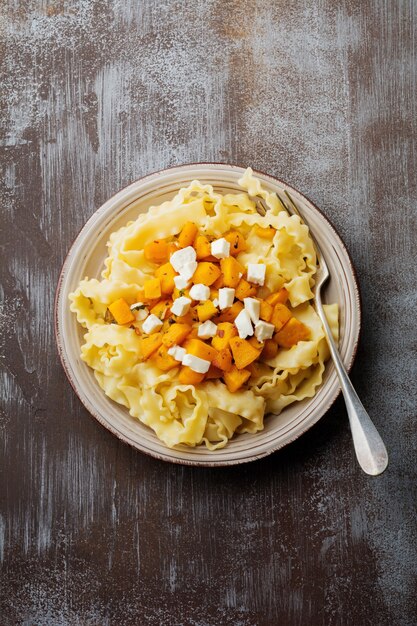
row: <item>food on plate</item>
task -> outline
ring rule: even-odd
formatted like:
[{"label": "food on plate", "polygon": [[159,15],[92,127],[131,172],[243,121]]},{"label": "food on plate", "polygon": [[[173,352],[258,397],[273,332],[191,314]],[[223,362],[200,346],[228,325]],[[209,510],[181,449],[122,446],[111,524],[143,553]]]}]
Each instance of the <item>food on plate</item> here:
[{"label": "food on plate", "polygon": [[[93,370],[97,381],[108,397],[127,408],[131,415],[152,429],[168,447],[205,445],[211,450],[223,447],[235,434],[254,433],[263,430],[266,413],[279,414],[288,404],[313,396],[321,383],[326,361],[329,356],[323,328],[312,304],[316,257],[307,227],[284,210],[276,195],[265,190],[249,168],[239,181],[242,192],[222,194],[196,180],[178,192],[174,198],[149,210],[111,235],[101,280],[85,278],[70,296],[71,308],[85,332],[80,356]],[[324,305],[334,337],[338,333],[338,306]],[[260,197],[269,210],[263,217],[257,211],[254,197]]]}]

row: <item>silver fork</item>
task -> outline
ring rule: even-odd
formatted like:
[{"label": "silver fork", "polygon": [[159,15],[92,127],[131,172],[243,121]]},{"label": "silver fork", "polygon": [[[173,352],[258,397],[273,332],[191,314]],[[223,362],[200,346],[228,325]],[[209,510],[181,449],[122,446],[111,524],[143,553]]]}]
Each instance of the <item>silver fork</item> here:
[{"label": "silver fork", "polygon": [[[330,271],[317,241],[309,228],[316,251],[317,259],[317,265],[315,289],[315,302],[317,312],[322,322],[329,348],[339,379],[347,410],[356,455],[359,463],[364,472],[370,475],[379,475],[385,470],[388,464],[388,456],[386,448],[376,428],[360,400],[350,380],[335,343],[323,308],[321,296],[321,289],[330,277]],[[285,193],[289,203],[285,202],[278,193],[276,194],[284,209],[289,213],[298,215],[301,221],[308,226],[291,196],[286,190]],[[259,213],[264,216],[268,208],[260,197],[256,197],[256,206]]]}]

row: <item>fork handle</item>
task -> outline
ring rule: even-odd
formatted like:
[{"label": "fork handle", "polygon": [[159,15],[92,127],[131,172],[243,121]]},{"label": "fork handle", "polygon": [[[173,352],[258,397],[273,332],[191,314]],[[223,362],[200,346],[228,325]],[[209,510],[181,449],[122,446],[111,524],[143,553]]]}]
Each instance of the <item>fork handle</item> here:
[{"label": "fork handle", "polygon": [[379,475],[385,470],[388,464],[388,454],[385,446],[376,428],[358,396],[350,380],[335,343],[321,301],[320,294],[316,292],[316,308],[324,328],[330,351],[339,379],[347,410],[356,455],[359,463],[364,472],[370,475]]}]

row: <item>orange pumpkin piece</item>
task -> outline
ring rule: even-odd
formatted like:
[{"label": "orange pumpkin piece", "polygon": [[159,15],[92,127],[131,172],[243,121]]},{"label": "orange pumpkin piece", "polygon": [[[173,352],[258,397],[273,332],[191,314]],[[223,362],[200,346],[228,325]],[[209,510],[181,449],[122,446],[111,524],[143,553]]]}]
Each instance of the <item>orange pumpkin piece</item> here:
[{"label": "orange pumpkin piece", "polygon": [[212,364],[218,368],[223,371],[229,371],[232,366],[232,356],[231,352],[228,347],[220,350],[214,359],[213,358]]},{"label": "orange pumpkin piece", "polygon": [[220,322],[217,326],[217,333],[212,339],[212,345],[216,350],[221,351],[229,346],[230,339],[238,334],[236,327],[230,322]]},{"label": "orange pumpkin piece", "polygon": [[265,300],[274,307],[277,303],[280,303],[285,304],[288,298],[288,293],[287,289],[283,288],[277,292],[269,295]]},{"label": "orange pumpkin piece", "polygon": [[260,300],[260,319],[269,322],[272,316],[273,311],[273,307],[270,303],[265,300]]},{"label": "orange pumpkin piece", "polygon": [[209,369],[207,373],[205,375],[205,379],[214,379],[221,378],[223,375],[223,371],[217,367],[216,367],[212,364]]},{"label": "orange pumpkin piece", "polygon": [[200,262],[192,278],[192,280],[195,284],[199,283],[203,284],[207,286],[211,286],[220,276],[221,272],[219,267],[213,263],[209,262]]},{"label": "orange pumpkin piece", "polygon": [[178,378],[180,384],[187,385],[196,385],[200,383],[204,380],[205,375],[194,371],[187,366],[182,366]]},{"label": "orange pumpkin piece", "polygon": [[167,347],[171,347],[175,345],[181,345],[190,333],[192,329],[191,325],[187,324],[179,323],[173,323],[169,328],[163,335],[162,339],[162,343]]},{"label": "orange pumpkin piece", "polygon": [[189,289],[179,289],[175,287],[173,293],[172,298],[173,296],[173,300],[175,300],[180,297],[184,296],[191,299],[189,293]]},{"label": "orange pumpkin piece", "polygon": [[195,356],[211,362],[218,356],[218,351],[214,348],[208,344],[199,339],[193,339],[188,340],[185,347],[188,353]]},{"label": "orange pumpkin piece", "polygon": [[155,273],[155,277],[159,278],[161,283],[161,290],[162,294],[168,295],[173,293],[175,287],[174,278],[177,274],[171,264],[169,262],[162,265],[156,269]]},{"label": "orange pumpkin piece", "polygon": [[275,237],[276,229],[271,226],[267,227],[269,228],[264,228],[256,224],[255,229],[255,234],[259,237],[264,239],[271,240]]},{"label": "orange pumpkin piece", "polygon": [[245,239],[243,235],[237,231],[230,231],[222,236],[230,243],[230,255],[234,257],[247,249],[247,245]]},{"label": "orange pumpkin piece", "polygon": [[155,240],[150,243],[145,245],[144,250],[144,255],[146,260],[159,264],[167,262],[169,258],[171,250],[170,244],[166,241],[162,239],[163,240]]},{"label": "orange pumpkin piece", "polygon": [[163,320],[169,316],[170,316],[170,308],[172,305],[172,300],[167,299],[165,300],[161,300],[155,305],[150,309],[150,313],[155,315],[161,320]]},{"label": "orange pumpkin piece", "polygon": [[230,347],[232,352],[236,367],[240,370],[245,368],[251,363],[259,357],[260,351],[254,347],[246,340],[239,337],[233,337],[230,341]]},{"label": "orange pumpkin piece", "polygon": [[160,278],[156,277],[157,278],[147,279],[144,284],[144,294],[145,298],[150,299],[157,299],[161,297],[161,282]]},{"label": "orange pumpkin piece", "polygon": [[260,341],[254,336],[252,336],[247,340],[254,348],[258,350],[259,354],[261,352],[264,346],[264,343]]},{"label": "orange pumpkin piece", "polygon": [[216,319],[217,322],[233,322],[239,313],[243,310],[244,306],[241,301],[236,301],[232,306],[222,312]]},{"label": "orange pumpkin piece", "polygon": [[162,333],[158,332],[151,335],[147,337],[140,337],[140,347],[143,360],[148,359],[151,355],[154,352],[161,346],[162,342]]},{"label": "orange pumpkin piece", "polygon": [[211,255],[211,245],[208,239],[203,235],[197,235],[194,242],[194,246],[196,253],[197,260],[201,260]]},{"label": "orange pumpkin piece", "polygon": [[257,377],[261,375],[262,371],[260,364],[256,361],[255,361],[250,364],[249,364],[247,368],[250,372],[251,373],[251,377]]},{"label": "orange pumpkin piece", "polygon": [[163,345],[158,348],[156,352],[151,356],[150,361],[160,369],[163,371],[168,371],[181,364],[168,354],[168,348]]},{"label": "orange pumpkin piece", "polygon": [[150,308],[152,308],[159,300],[159,298],[153,298],[155,299],[147,298],[145,296],[144,289],[141,289],[141,290],[137,292],[136,301],[138,302],[142,302],[148,306]]},{"label": "orange pumpkin piece", "polygon": [[197,226],[192,222],[187,222],[183,227],[178,237],[178,241],[180,248],[184,248],[193,245],[194,240],[198,232]]},{"label": "orange pumpkin piece", "polygon": [[236,298],[243,301],[244,298],[248,297],[252,297],[256,295],[257,289],[256,285],[250,283],[243,278],[241,278],[236,288],[235,293]]},{"label": "orange pumpkin piece", "polygon": [[181,324],[187,324],[191,326],[192,326],[194,322],[198,321],[198,316],[195,307],[190,307],[189,311],[184,315],[182,316],[177,316],[173,315],[172,318],[173,318],[175,322],[177,322]]},{"label": "orange pumpkin piece", "polygon": [[211,300],[208,300],[204,302],[197,305],[196,306],[199,321],[202,322],[206,321],[210,319],[216,315],[218,311]]},{"label": "orange pumpkin piece", "polygon": [[290,348],[295,345],[300,341],[307,341],[310,337],[310,329],[294,317],[292,317],[285,325],[283,328],[274,335],[274,339],[278,344],[280,346],[284,348]]},{"label": "orange pumpkin piece", "polygon": [[239,282],[241,277],[245,272],[245,268],[233,257],[228,257],[220,260],[220,264],[224,279],[223,280],[225,287],[236,288]]},{"label": "orange pumpkin piece", "polygon": [[239,370],[236,366],[232,365],[231,369],[227,372],[224,372],[223,377],[225,382],[228,389],[232,393],[236,391],[250,378],[251,374],[249,370],[245,369]]},{"label": "orange pumpkin piece", "polygon": [[263,350],[262,350],[260,358],[263,360],[268,360],[273,358],[277,355],[278,351],[278,346],[276,342],[272,339],[269,339],[265,341],[265,342]]},{"label": "orange pumpkin piece", "polygon": [[270,322],[274,325],[278,332],[288,321],[292,316],[291,311],[283,304],[277,303],[274,307]]},{"label": "orange pumpkin piece", "polygon": [[223,287],[224,287],[224,277],[222,273],[219,277],[212,285],[215,289],[219,289]]},{"label": "orange pumpkin piece", "polygon": [[121,298],[110,304],[108,308],[110,312],[113,316],[117,323],[121,325],[127,324],[132,322],[136,319],[129,306],[127,302],[122,298]]}]

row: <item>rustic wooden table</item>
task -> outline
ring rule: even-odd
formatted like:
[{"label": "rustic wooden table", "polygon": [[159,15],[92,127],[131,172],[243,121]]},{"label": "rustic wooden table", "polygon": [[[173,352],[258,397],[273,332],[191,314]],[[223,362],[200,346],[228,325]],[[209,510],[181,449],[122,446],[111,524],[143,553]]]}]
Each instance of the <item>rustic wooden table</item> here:
[{"label": "rustic wooden table", "polygon": [[[4,175],[1,188],[2,227],[2,380],[5,403],[1,413],[0,624],[49,625],[251,626],[278,625],[414,626],[417,622],[416,443],[416,136],[416,2],[225,0],[113,0],[3,0],[1,10],[3,65],[1,158]],[[390,468],[379,478],[366,477],[355,462],[344,405],[340,399],[320,423],[293,445],[258,463],[217,471],[164,464],[132,450],[108,433],[84,410],[66,380],[56,352],[53,327],[53,297],[61,264],[75,235],[98,206],[119,189],[142,175],[174,164],[210,160],[249,165],[284,178],[311,197],[333,221],[347,244],[357,269],[363,298],[363,334],[352,379],[390,450]]]}]

